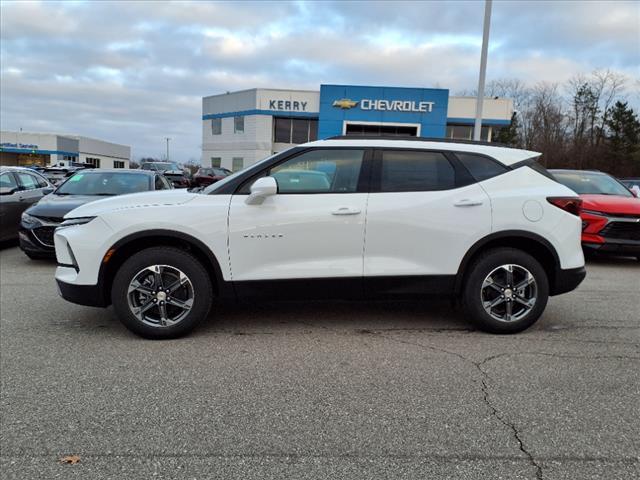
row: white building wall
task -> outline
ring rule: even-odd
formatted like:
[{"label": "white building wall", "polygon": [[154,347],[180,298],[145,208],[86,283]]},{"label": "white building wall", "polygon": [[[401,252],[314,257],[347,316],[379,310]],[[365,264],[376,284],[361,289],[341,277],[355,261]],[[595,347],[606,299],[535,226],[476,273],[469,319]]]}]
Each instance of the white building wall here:
[{"label": "white building wall", "polygon": [[[488,98],[483,99],[483,118],[495,120],[511,120],[514,108],[512,99],[498,98],[499,99]],[[476,102],[476,97],[454,97],[449,97],[447,118],[460,118],[471,119],[475,118]]]}]

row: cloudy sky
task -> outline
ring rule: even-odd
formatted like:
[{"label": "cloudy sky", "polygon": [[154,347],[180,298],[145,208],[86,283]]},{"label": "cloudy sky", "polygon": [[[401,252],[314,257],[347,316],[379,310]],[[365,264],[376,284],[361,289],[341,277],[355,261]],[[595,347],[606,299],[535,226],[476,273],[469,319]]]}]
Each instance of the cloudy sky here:
[{"label": "cloudy sky", "polygon": [[[482,31],[483,3],[479,1],[371,2],[186,2],[120,1],[34,2],[1,0],[0,31],[0,121],[2,129],[83,134],[132,146],[134,158],[163,155],[165,136],[172,137],[172,157],[184,161],[201,158],[201,96],[254,87],[318,89],[321,83],[338,83],[449,88],[453,92],[476,87]],[[603,67],[618,71],[637,81],[640,75],[640,2],[588,1],[495,1],[493,11],[487,79],[519,78],[531,84],[541,81],[562,82],[577,74]]]}]

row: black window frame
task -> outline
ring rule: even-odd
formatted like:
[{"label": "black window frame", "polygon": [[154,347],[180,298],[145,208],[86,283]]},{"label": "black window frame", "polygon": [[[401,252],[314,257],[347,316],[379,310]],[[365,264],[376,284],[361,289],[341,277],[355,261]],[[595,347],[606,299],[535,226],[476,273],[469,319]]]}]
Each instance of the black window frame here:
[{"label": "black window frame", "polygon": [[[370,193],[401,193],[424,192],[449,191],[464,187],[474,183],[477,183],[467,170],[456,157],[454,153],[446,150],[431,149],[409,148],[379,147],[375,149],[372,172]],[[403,151],[423,153],[437,153],[442,155],[450,164],[453,168],[454,172],[454,184],[453,188],[428,189],[422,190],[413,190],[409,191],[403,190],[394,191],[382,190],[382,159],[384,151]]]},{"label": "black window frame", "polygon": [[352,192],[332,192],[320,191],[288,192],[284,195],[308,195],[331,194],[338,194],[342,195],[360,193],[368,193],[371,179],[371,166],[373,155],[373,148],[369,147],[346,147],[333,146],[331,147],[323,147],[303,148],[277,159],[267,165],[263,166],[256,172],[244,178],[234,189],[233,195],[249,195],[249,189],[251,184],[257,179],[268,175],[270,170],[301,155],[314,151],[318,151],[337,150],[341,151],[346,150],[358,150],[363,151],[363,156],[359,175],[356,190]]}]

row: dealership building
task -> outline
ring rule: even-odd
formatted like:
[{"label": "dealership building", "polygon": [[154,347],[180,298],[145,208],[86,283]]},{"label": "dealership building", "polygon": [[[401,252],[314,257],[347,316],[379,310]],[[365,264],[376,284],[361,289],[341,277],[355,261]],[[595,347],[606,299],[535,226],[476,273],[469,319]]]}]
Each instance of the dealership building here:
[{"label": "dealership building", "polygon": [[0,131],[0,165],[17,166],[35,165],[46,166],[57,165],[67,165],[71,162],[89,163],[96,168],[129,168],[131,148],[128,146],[82,136],[53,134],[49,133],[31,133],[19,131]]},{"label": "dealership building", "polygon": [[[343,85],[321,85],[319,91],[271,89],[252,89],[204,97],[202,108],[202,166],[220,166],[234,170],[238,170],[272,154],[304,142],[341,135],[383,135],[462,139],[472,139],[476,102],[476,97],[450,96],[448,89],[387,87]],[[486,98],[483,106],[482,139],[491,142],[500,128],[510,125],[513,113],[513,100],[502,98]]]}]

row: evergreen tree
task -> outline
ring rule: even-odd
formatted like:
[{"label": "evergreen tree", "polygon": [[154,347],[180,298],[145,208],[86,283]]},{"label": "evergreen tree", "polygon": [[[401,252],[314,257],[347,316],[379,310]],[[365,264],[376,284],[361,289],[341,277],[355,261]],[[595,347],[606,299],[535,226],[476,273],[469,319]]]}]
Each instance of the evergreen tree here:
[{"label": "evergreen tree", "polygon": [[509,126],[501,128],[492,138],[492,141],[506,145],[513,146],[518,146],[518,135],[519,125],[518,118],[516,112],[514,112],[511,119],[511,123]]},{"label": "evergreen tree", "polygon": [[634,113],[633,109],[629,108],[627,102],[617,101],[609,110],[606,124],[608,131],[607,138],[612,149],[615,153],[628,155],[640,150],[640,122],[637,115]]}]

